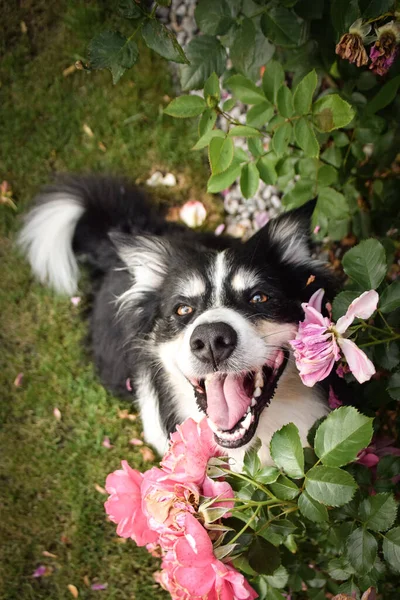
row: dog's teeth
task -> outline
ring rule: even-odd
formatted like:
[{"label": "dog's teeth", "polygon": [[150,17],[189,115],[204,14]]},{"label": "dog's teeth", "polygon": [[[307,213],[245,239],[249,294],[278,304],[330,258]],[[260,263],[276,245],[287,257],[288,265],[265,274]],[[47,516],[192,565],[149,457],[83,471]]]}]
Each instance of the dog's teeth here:
[{"label": "dog's teeth", "polygon": [[252,416],[249,412],[241,424],[243,428],[248,429],[251,423],[251,420]]},{"label": "dog's teeth", "polygon": [[254,383],[256,388],[260,388],[263,387],[264,382],[263,375],[261,371],[257,371],[257,372],[255,376]]},{"label": "dog's teeth", "polygon": [[251,401],[251,406],[253,407],[257,405],[257,400],[253,397]]},{"label": "dog's teeth", "polygon": [[256,387],[253,394],[254,397],[257,398],[262,394],[262,389],[260,387]]}]

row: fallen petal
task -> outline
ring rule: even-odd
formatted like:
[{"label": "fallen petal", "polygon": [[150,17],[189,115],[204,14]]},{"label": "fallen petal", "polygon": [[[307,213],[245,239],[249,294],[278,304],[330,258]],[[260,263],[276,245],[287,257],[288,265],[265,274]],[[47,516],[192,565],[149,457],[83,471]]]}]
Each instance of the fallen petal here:
[{"label": "fallen petal", "polygon": [[79,296],[75,296],[70,298],[71,302],[74,306],[78,306],[81,301],[81,297]]},{"label": "fallen petal", "polygon": [[111,444],[110,439],[108,436],[105,436],[102,443],[102,446],[108,449],[115,447]]},{"label": "fallen petal", "polygon": [[22,385],[24,375],[21,371],[16,377],[14,381],[14,386],[17,387],[21,387]]},{"label": "fallen petal", "polygon": [[45,550],[42,553],[43,556],[51,558],[57,558],[57,555],[52,553]]},{"label": "fallen petal", "polygon": [[215,232],[214,232],[216,236],[218,236],[222,234],[225,229],[225,225],[226,224],[222,223],[216,227]]},{"label": "fallen petal", "polygon": [[78,598],[79,597],[79,593],[78,588],[74,585],[69,583],[67,587],[69,591],[74,598]]},{"label": "fallen petal", "polygon": [[106,590],[108,586],[108,584],[106,583],[96,583],[91,585],[91,589],[96,591],[101,590]]},{"label": "fallen petal", "polygon": [[207,212],[202,202],[193,200],[185,203],[180,210],[180,217],[183,222],[189,227],[194,228],[201,226],[205,220],[207,215]]},{"label": "fallen petal", "polygon": [[136,438],[133,438],[129,440],[129,443],[134,446],[143,446],[144,442],[140,439]]},{"label": "fallen petal", "polygon": [[151,462],[155,460],[155,455],[153,451],[149,448],[147,447],[143,447],[139,449],[139,450],[142,455],[143,459],[148,462]]},{"label": "fallen petal", "polygon": [[56,419],[56,420],[60,421],[62,417],[61,411],[56,407],[53,410],[53,414]]},{"label": "fallen petal", "polygon": [[85,123],[84,123],[82,127],[82,128],[84,132],[88,137],[93,138],[94,136],[94,134],[91,128]]},{"label": "fallen petal", "polygon": [[171,173],[167,173],[164,177],[162,181],[162,184],[168,187],[172,187],[176,185],[176,180],[175,176]]},{"label": "fallen petal", "polygon": [[47,569],[46,566],[42,565],[41,565],[33,572],[32,577],[37,578],[41,577],[46,574]]},{"label": "fallen petal", "polygon": [[94,484],[96,491],[104,495],[107,495],[107,491],[102,487],[96,483],[97,484]]}]

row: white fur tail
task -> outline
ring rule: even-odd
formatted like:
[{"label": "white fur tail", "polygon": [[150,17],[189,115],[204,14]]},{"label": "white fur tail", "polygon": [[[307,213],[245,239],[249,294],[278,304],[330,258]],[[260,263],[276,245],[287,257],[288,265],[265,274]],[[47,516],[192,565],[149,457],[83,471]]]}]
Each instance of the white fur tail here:
[{"label": "white fur tail", "polygon": [[82,197],[64,192],[50,192],[44,194],[40,199],[40,203],[27,214],[24,225],[19,235],[18,244],[27,256],[35,275],[40,281],[53,287],[57,292],[71,295],[76,292],[78,279],[78,265],[73,251],[72,244],[75,228],[80,218],[85,211]]}]

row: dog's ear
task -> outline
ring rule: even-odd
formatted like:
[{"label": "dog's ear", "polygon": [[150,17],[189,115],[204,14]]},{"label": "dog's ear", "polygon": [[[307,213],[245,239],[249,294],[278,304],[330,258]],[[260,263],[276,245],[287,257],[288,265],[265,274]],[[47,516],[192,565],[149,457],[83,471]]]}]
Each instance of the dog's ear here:
[{"label": "dog's ear", "polygon": [[275,254],[279,261],[296,265],[309,262],[311,253],[310,248],[311,218],[318,199],[315,199],[310,201],[298,208],[283,214],[276,218],[271,220],[246,243],[248,250],[255,254],[265,254],[271,252]]},{"label": "dog's ear", "polygon": [[117,232],[111,232],[109,236],[117,250],[118,255],[125,264],[127,268],[134,278],[134,289],[137,294],[154,291],[161,286],[165,278],[171,252],[171,248],[169,242],[156,236],[132,236]]}]

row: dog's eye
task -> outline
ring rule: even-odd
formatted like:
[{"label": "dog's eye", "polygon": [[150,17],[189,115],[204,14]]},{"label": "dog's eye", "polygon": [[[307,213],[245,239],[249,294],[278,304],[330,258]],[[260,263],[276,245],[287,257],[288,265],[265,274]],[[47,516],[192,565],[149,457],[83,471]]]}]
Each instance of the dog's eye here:
[{"label": "dog's eye", "polygon": [[181,304],[176,309],[176,314],[180,316],[185,316],[189,315],[193,312],[193,308],[187,305]]},{"label": "dog's eye", "polygon": [[250,299],[250,303],[254,304],[263,303],[267,302],[268,298],[267,295],[261,292],[256,292]]}]

